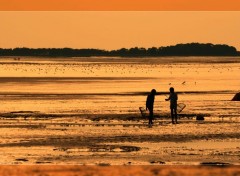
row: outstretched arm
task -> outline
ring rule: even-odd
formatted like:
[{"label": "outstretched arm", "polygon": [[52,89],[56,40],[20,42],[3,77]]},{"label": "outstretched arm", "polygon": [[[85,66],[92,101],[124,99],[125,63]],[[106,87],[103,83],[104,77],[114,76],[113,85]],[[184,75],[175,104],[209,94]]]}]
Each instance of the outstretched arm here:
[{"label": "outstretched arm", "polygon": [[165,101],[169,101],[170,99],[170,95],[169,98],[166,98]]}]

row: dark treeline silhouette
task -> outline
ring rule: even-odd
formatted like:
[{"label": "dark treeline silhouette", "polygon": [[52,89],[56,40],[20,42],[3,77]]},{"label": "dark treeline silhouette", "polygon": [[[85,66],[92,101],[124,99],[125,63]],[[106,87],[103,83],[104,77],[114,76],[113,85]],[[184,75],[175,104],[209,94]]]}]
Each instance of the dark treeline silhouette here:
[{"label": "dark treeline silhouette", "polygon": [[60,48],[38,48],[36,49],[28,48],[0,49],[0,56],[29,56],[52,57],[79,57],[102,56],[109,56],[132,57],[146,57],[169,56],[240,56],[240,52],[236,50],[236,48],[231,46],[225,45],[216,44],[216,45],[209,43],[205,44],[195,43],[189,43],[187,44],[178,44],[174,46],[159,47],[159,48],[155,47],[149,48],[139,48],[137,47],[128,49],[124,48],[117,50],[111,50],[111,51],[96,49],[82,49]]}]

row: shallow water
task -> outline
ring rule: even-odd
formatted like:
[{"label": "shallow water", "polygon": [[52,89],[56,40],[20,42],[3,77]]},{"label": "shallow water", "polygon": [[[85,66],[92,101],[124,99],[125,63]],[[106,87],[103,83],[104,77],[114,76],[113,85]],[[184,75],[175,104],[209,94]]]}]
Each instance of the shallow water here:
[{"label": "shallow water", "polygon": [[92,122],[82,119],[72,117],[71,119],[34,120],[10,119],[9,120],[1,119],[0,128],[1,135],[0,142],[1,164],[64,164],[97,165],[104,163],[110,165],[147,165],[152,164],[183,165],[198,165],[204,162],[215,162],[239,165],[240,145],[240,139],[239,122],[222,121],[198,123],[193,120],[187,121],[183,121],[178,125],[173,125],[168,121],[156,120],[152,128],[148,128],[146,124],[142,121],[137,122],[116,120],[117,121],[99,122]]},{"label": "shallow water", "polygon": [[167,95],[169,87],[173,86],[179,94],[179,102],[184,103],[187,105],[183,113],[208,113],[215,117],[219,117],[228,115],[233,116],[239,116],[239,102],[234,102],[230,101],[236,92],[240,92],[239,70],[240,72],[240,57],[181,57],[143,58],[26,58],[22,57],[20,61],[17,61],[12,58],[0,58],[0,98],[2,102],[0,109],[1,113],[16,111],[38,111],[44,113],[64,113],[87,114],[127,114],[138,113],[138,107],[145,105],[146,94],[153,88],[157,90],[159,94],[156,98],[155,109],[156,113],[167,113],[169,110],[169,102],[164,101]]},{"label": "shallow water", "polygon": [[[154,164],[183,165],[207,163],[239,164],[239,145],[240,139],[239,122],[240,106],[239,102],[231,101],[234,94],[240,91],[239,73],[240,69],[240,57],[188,57],[136,58],[21,58],[19,62],[10,57],[8,58],[0,58],[0,134],[0,148],[1,164],[54,164],[107,165],[145,165]],[[164,102],[169,90],[172,85],[178,94],[180,103],[187,104],[182,113],[183,117],[187,115],[193,118],[180,118],[180,125],[171,125],[169,118],[160,118],[169,116],[169,102]],[[156,89],[158,93],[155,100],[155,114],[161,117],[154,120],[154,128],[148,128],[146,119],[142,118],[138,108],[145,106],[146,97],[152,88]],[[204,114],[206,119],[202,121],[195,121],[196,114]]]}]

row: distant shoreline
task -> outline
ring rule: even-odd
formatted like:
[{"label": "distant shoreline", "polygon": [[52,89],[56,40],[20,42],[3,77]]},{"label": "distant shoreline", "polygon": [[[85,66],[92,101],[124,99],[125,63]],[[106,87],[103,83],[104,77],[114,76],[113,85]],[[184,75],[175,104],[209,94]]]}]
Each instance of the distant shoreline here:
[{"label": "distant shoreline", "polygon": [[192,57],[199,58],[207,58],[215,57],[226,58],[231,57],[236,58],[240,57],[240,55],[236,55],[218,56],[213,56],[209,55],[203,56],[199,56],[191,55],[193,56],[188,55],[184,56],[171,55],[167,56],[37,56],[19,55],[11,55],[1,56],[0,54],[0,58],[4,58],[15,59],[19,58],[21,59],[22,57],[27,58],[60,58],[73,58],[71,59],[77,58],[75,59],[82,58],[104,58],[108,59],[113,58],[126,58],[124,59],[130,58],[134,59],[135,58],[168,58],[188,58]]},{"label": "distant shoreline", "polygon": [[51,58],[60,57],[108,57],[144,57],[142,58],[151,57],[186,57],[190,56],[199,57],[203,57],[226,56],[240,56],[240,51],[237,51],[235,47],[222,44],[213,44],[209,43],[205,44],[197,43],[188,43],[186,44],[179,44],[172,46],[160,47],[142,48],[136,47],[128,49],[123,48],[116,50],[110,50],[94,49],[90,48],[86,49],[61,48],[10,48],[6,49],[0,48],[0,56],[11,57],[23,57],[21,56],[28,57],[26,56],[35,57],[53,57]]}]

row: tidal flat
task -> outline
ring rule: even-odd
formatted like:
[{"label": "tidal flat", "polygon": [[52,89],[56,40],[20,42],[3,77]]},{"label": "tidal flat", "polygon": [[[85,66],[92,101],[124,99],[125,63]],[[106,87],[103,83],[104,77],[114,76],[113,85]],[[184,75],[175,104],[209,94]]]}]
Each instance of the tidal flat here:
[{"label": "tidal flat", "polygon": [[[234,95],[240,91],[239,73],[240,69],[240,57],[173,57],[151,58],[39,58],[23,57],[18,60],[10,57],[0,58],[0,97],[1,101],[0,112],[0,129],[1,133],[0,142],[1,164],[27,165],[38,164],[96,165],[100,166],[125,165],[217,165],[225,166],[240,164],[240,137],[239,123],[240,105],[239,101],[231,101]],[[180,124],[174,125],[170,123],[169,110],[169,102],[165,102],[170,87],[174,87],[179,97],[179,103],[185,103],[186,107],[179,116]],[[148,128],[147,118],[142,117],[139,111],[139,107],[144,107],[147,95],[153,88],[157,90],[154,109],[155,115],[153,128]],[[200,122],[195,119],[198,114],[204,116],[205,120]]]}]

